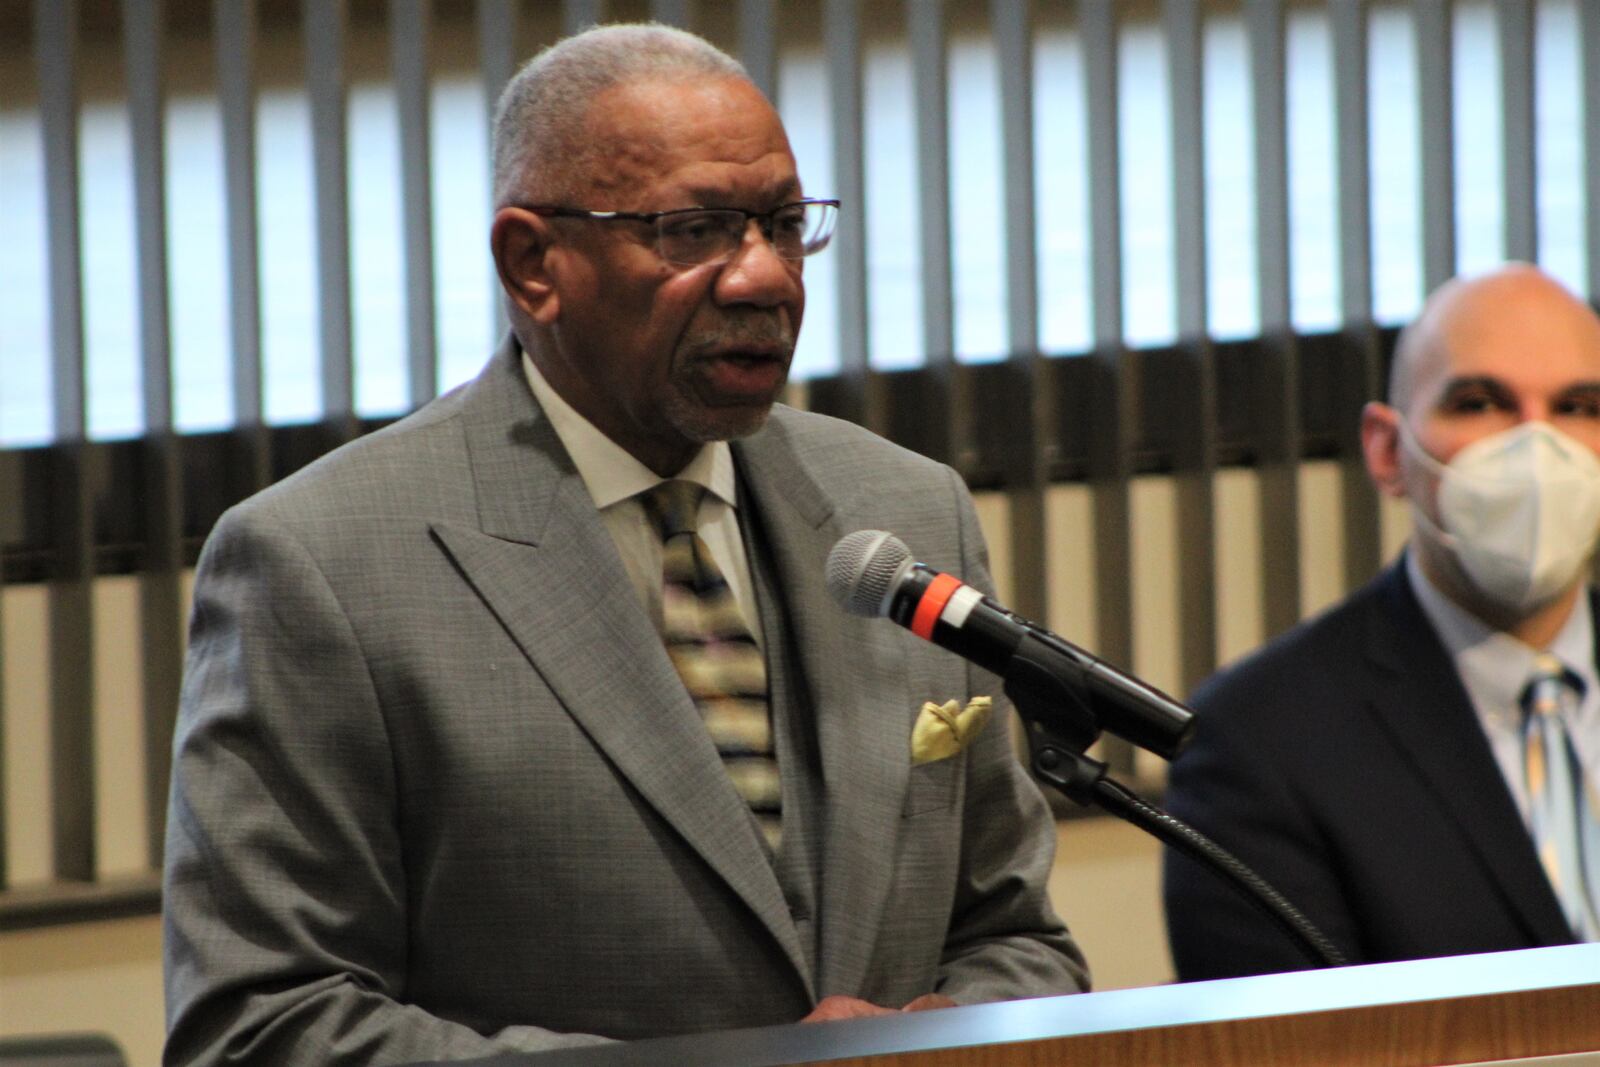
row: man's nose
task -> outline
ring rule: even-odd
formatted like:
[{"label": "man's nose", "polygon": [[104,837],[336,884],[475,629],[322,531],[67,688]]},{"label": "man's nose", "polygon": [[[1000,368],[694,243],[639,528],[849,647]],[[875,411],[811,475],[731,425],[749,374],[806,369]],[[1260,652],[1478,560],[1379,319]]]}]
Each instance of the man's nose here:
[{"label": "man's nose", "polygon": [[715,288],[718,301],[726,304],[743,303],[766,307],[775,306],[791,300],[798,294],[801,285],[799,261],[784,259],[763,231],[757,220],[752,218],[749,222],[740,245],[731,258],[720,270]]}]

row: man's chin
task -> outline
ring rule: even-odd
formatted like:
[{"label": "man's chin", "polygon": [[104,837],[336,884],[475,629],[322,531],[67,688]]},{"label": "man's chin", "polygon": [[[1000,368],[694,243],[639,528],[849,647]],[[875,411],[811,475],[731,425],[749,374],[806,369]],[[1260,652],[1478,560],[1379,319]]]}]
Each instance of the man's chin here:
[{"label": "man's chin", "polygon": [[675,428],[690,440],[702,443],[733,440],[750,436],[760,430],[768,419],[774,401],[768,400],[759,404],[743,404],[735,406],[714,407],[697,404],[690,407],[686,404],[683,410],[669,411],[669,416]]},{"label": "man's chin", "polygon": [[713,424],[705,424],[705,434],[698,439],[704,441],[727,441],[745,438],[753,435],[763,428],[770,414],[771,404],[757,412],[748,413],[736,419],[726,419],[718,420]]},{"label": "man's chin", "polygon": [[783,393],[787,382],[786,367],[778,374],[764,376],[760,383],[746,383],[750,388],[718,388],[716,380],[705,375],[676,381],[664,399],[663,412],[672,426],[687,438],[701,443],[736,439],[749,436],[763,428],[774,404]]}]

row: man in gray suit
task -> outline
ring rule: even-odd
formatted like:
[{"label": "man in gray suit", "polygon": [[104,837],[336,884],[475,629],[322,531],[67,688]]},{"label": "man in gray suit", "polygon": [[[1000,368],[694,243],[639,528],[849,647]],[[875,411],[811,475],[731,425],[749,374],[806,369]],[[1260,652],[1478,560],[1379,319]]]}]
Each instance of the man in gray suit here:
[{"label": "man in gray suit", "polygon": [[[608,27],[567,40],[533,60],[505,91],[496,125],[494,251],[515,333],[475,380],[233,509],[217,524],[200,563],[174,767],[165,895],[169,1063],[387,1064],[1075,991],[1088,982],[1081,956],[1045,898],[1055,832],[1042,798],[1016,762],[1000,719],[949,759],[913,761],[911,727],[922,705],[997,694],[998,680],[894,626],[844,615],[824,594],[824,561],[838,537],[862,527],[895,530],[930,564],[986,587],[985,551],[970,499],[956,474],[849,425],[778,406],[804,304],[800,257],[825,244],[834,208],[804,200],[781,122],[735,62],[695,37],[659,27]],[[663,544],[640,497],[666,478],[705,487],[694,541],[708,550],[757,649],[761,730],[776,789],[760,819],[664,644]]]}]

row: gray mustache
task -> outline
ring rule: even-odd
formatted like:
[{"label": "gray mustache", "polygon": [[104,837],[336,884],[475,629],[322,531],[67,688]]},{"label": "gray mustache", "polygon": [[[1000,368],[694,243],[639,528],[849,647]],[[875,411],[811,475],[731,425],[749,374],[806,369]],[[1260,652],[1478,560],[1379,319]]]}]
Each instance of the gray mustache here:
[{"label": "gray mustache", "polygon": [[736,347],[780,347],[788,354],[792,354],[794,344],[793,331],[783,322],[775,318],[726,323],[713,330],[704,331],[691,338],[688,347],[695,351],[717,348]]}]

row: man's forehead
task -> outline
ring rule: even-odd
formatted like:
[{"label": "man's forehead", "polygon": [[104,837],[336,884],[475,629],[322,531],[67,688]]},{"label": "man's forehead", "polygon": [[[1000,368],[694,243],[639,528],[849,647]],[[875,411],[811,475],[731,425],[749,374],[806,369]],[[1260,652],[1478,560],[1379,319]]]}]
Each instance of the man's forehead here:
[{"label": "man's forehead", "polygon": [[1600,378],[1600,319],[1548,280],[1525,269],[1449,286],[1435,305],[1427,310],[1414,344],[1409,346],[1408,378],[1413,399],[1434,402],[1446,391],[1470,383],[1495,384],[1514,393],[1551,395]]},{"label": "man's forehead", "polygon": [[726,166],[717,164],[688,166],[670,176],[673,185],[702,206],[739,206],[738,204],[722,205],[718,201],[733,199],[752,199],[762,202],[775,202],[797,196],[800,190],[800,180],[791,156],[776,153],[754,165]]},{"label": "man's forehead", "polygon": [[616,83],[596,95],[585,113],[591,135],[619,138],[653,147],[660,152],[682,151],[685,145],[744,141],[762,145],[776,138],[787,143],[781,119],[760,91],[746,79],[725,77],[647,78]]},{"label": "man's forehead", "polygon": [[1510,304],[1482,308],[1482,314],[1450,323],[1436,334],[1428,358],[1434,376],[1455,377],[1483,376],[1547,387],[1600,377],[1600,326],[1585,311],[1565,304],[1548,304],[1540,307]]},{"label": "man's forehead", "polygon": [[601,168],[592,176],[595,189],[622,193],[651,186],[667,185],[675,194],[707,198],[782,196],[796,193],[800,187],[795,163],[781,120],[755,86],[736,77],[666,81],[636,81],[614,86],[598,96],[590,109],[590,133],[601,147]]},{"label": "man's forehead", "polygon": [[622,209],[655,211],[689,207],[741,207],[754,210],[774,206],[801,196],[801,183],[792,157],[787,152],[773,153],[757,161],[731,164],[714,161],[676,161],[676,165],[665,164],[661,157],[624,152],[609,157],[608,165],[590,183],[591,192]]}]

